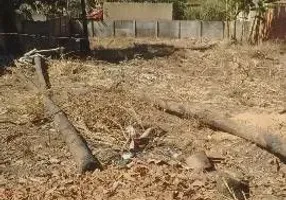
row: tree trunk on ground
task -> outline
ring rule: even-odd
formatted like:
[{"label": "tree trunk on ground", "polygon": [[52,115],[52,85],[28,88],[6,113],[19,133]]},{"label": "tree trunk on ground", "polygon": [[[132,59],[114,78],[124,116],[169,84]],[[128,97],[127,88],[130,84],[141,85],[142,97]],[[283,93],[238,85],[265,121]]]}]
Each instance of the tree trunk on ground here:
[{"label": "tree trunk on ground", "polygon": [[48,86],[47,85],[47,75],[44,75],[43,65],[42,58],[38,56],[34,58],[35,64],[35,68],[37,72],[41,90],[43,91],[46,110],[48,110],[50,116],[54,116],[54,121],[56,128],[62,135],[70,151],[76,162],[81,173],[88,171],[93,171],[96,169],[102,169],[101,165],[97,159],[93,156],[91,151],[88,147],[86,142],[82,136],[78,132],[71,122],[68,119],[64,112],[45,94],[45,90]]},{"label": "tree trunk on ground", "polygon": [[248,125],[242,125],[226,117],[220,113],[200,108],[196,109],[190,105],[179,104],[175,102],[166,101],[153,97],[152,98],[146,95],[142,95],[141,98],[142,99],[149,102],[162,109],[166,112],[177,116],[183,118],[193,118],[197,119],[205,124],[209,127],[213,129],[223,131],[245,139],[250,141],[265,149],[279,157],[285,162],[286,156],[286,140],[278,135],[256,127]]}]

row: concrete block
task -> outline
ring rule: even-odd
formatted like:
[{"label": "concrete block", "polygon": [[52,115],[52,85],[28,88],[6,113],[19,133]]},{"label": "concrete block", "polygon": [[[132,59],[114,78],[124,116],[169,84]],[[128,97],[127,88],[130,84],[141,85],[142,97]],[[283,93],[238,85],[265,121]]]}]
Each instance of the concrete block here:
[{"label": "concrete block", "polygon": [[70,35],[70,21],[68,17],[63,17],[59,18],[55,18],[51,20],[48,21],[50,27],[49,28],[49,34],[55,36],[66,37]]},{"label": "concrete block", "polygon": [[94,21],[92,20],[88,20],[87,23],[87,28],[88,36],[90,37],[94,37]]},{"label": "concrete block", "polygon": [[110,37],[114,36],[114,21],[100,21],[96,22],[95,20],[94,25],[94,36],[97,37]]},{"label": "concrete block", "polygon": [[236,34],[235,21],[225,21],[224,24],[225,24],[224,27],[224,39],[234,39]]},{"label": "concrete block", "polygon": [[33,48],[37,48],[35,46],[35,42],[36,36],[34,35],[30,35],[26,34],[28,35],[24,34],[26,35],[22,35],[20,41],[22,47],[25,52],[32,50]]},{"label": "concrete block", "polygon": [[60,20],[61,26],[60,24],[61,28],[61,37],[69,37],[70,35],[70,19],[67,17],[61,17]]},{"label": "concrete block", "polygon": [[25,34],[42,35],[48,35],[49,33],[49,26],[48,22],[38,22],[28,21],[24,21],[23,24],[23,33]]},{"label": "concrete block", "polygon": [[156,37],[157,35],[157,22],[155,21],[136,21],[136,37]]},{"label": "concrete block", "polygon": [[83,24],[81,20],[71,20],[70,23],[71,34],[74,35],[83,35]]},{"label": "concrete block", "polygon": [[5,36],[0,34],[0,54],[5,54],[6,53],[6,49]]},{"label": "concrete block", "polygon": [[40,44],[40,48],[43,49],[47,49],[55,47],[56,46],[51,46],[51,44],[49,42],[49,37],[47,36],[40,36],[39,38]]},{"label": "concrete block", "polygon": [[243,21],[245,22],[237,20],[235,24],[235,28],[236,34],[235,32],[236,38],[237,40],[244,41],[249,39],[251,31],[251,27],[252,23],[249,21]]},{"label": "concrete block", "polygon": [[224,37],[224,22],[220,21],[202,21],[202,37],[208,38],[211,39],[223,39]]},{"label": "concrete block", "polygon": [[49,44],[49,46],[52,47],[57,47],[58,46],[57,39],[54,37],[48,37],[49,42],[48,40]]},{"label": "concrete block", "polygon": [[179,38],[180,21],[158,21],[158,37],[177,38]]},{"label": "concrete block", "polygon": [[115,36],[120,37],[135,37],[135,21],[133,20],[117,20],[119,21],[115,21]]},{"label": "concrete block", "polygon": [[201,37],[201,21],[195,20],[193,21],[180,21],[180,37],[183,38],[192,38],[197,39]]}]

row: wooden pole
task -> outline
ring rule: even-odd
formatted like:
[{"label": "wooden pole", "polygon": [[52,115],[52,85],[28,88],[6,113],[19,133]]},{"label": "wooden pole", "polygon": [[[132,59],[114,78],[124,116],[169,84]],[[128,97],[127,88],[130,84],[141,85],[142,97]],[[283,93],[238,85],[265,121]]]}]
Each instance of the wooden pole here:
[{"label": "wooden pole", "polygon": [[96,169],[102,169],[100,162],[92,155],[92,153],[83,137],[79,133],[73,125],[68,119],[65,113],[51,100],[49,96],[45,94],[45,90],[48,86],[45,77],[43,73],[43,66],[44,62],[40,56],[36,56],[34,59],[35,64],[35,68],[37,72],[40,87],[44,96],[45,106],[50,116],[54,116],[54,121],[56,128],[62,135],[72,155],[78,166],[80,173],[83,173],[87,171],[93,171]]}]

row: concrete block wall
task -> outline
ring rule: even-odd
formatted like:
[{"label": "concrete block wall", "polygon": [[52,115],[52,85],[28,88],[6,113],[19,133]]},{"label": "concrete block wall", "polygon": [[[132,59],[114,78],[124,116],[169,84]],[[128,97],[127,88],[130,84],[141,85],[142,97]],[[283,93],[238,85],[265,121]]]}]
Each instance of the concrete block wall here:
[{"label": "concrete block wall", "polygon": [[[251,22],[244,22],[244,24],[238,21],[234,22],[230,22],[228,27],[223,21],[191,21],[159,20],[161,21],[153,20],[115,20],[117,21],[110,20],[108,21],[88,21],[88,31],[89,37],[145,37],[152,38],[156,37],[163,38],[183,38],[198,39],[205,38],[219,40],[236,37],[237,39],[245,40],[248,38],[251,26]],[[21,33],[18,40],[21,47],[24,51],[34,48],[52,48],[60,45],[64,45],[70,49],[78,47],[81,43],[79,42],[83,32],[83,28],[81,20],[69,20],[69,22],[60,20],[62,21],[32,22],[24,22],[23,29],[19,32]],[[0,52],[7,48],[7,43],[0,42]]]},{"label": "concrete block wall", "polygon": [[224,22],[222,21],[202,21],[202,26],[201,31],[202,29],[201,35],[203,38],[218,39],[223,39],[224,37]]},{"label": "concrete block wall", "polygon": [[137,37],[157,37],[158,24],[157,21],[135,21],[136,38]]},{"label": "concrete block wall", "polygon": [[71,35],[74,36],[79,35],[83,35],[83,24],[81,20],[75,19],[77,20],[70,20],[70,25]]},{"label": "concrete block wall", "polygon": [[21,27],[22,30],[18,30],[18,32],[25,34],[36,35],[48,35],[65,37],[69,36],[71,34],[70,27],[69,18],[65,17],[61,17],[63,18],[56,18],[51,20],[45,21],[23,21],[21,25],[19,28]]},{"label": "concrete block wall", "polygon": [[114,33],[116,37],[135,37],[135,31],[136,33],[135,26],[135,21],[133,20],[121,20],[119,21],[115,21],[114,24]]},{"label": "concrete block wall", "polygon": [[163,38],[179,38],[180,36],[180,21],[158,21],[158,35],[156,36]]},{"label": "concrete block wall", "polygon": [[[215,39],[219,40],[236,36],[241,38],[242,28],[241,22],[229,22],[227,27],[224,21],[205,21],[191,20],[187,21],[171,20],[120,20],[96,21],[88,20],[88,33],[89,37],[148,37],[171,38],[187,38],[198,39],[202,38]],[[81,20],[70,20],[68,24],[65,20],[53,20],[55,21],[39,22],[24,22],[22,33],[26,34],[43,35],[58,36],[60,37],[81,36],[83,32],[83,26]],[[244,35],[247,37],[250,30],[248,21],[244,23]]]},{"label": "concrete block wall", "polygon": [[50,29],[50,27],[48,23],[46,22],[38,22],[24,21],[22,24],[22,30],[21,32],[26,34],[41,35],[49,35]]},{"label": "concrete block wall", "polygon": [[180,37],[183,38],[200,38],[201,36],[201,21],[197,21],[193,20],[195,21],[181,21],[180,24]]},{"label": "concrete block wall", "polygon": [[[205,21],[191,20],[187,21],[171,20],[162,20],[158,21],[146,20],[117,20],[115,21],[105,21],[101,22],[93,21],[89,21],[88,25],[89,35],[91,37],[109,37],[113,36],[118,37],[148,37],[171,38],[186,38],[199,39],[201,38],[216,39],[220,40],[229,37],[233,36],[235,30],[226,30],[224,21]],[[231,24],[230,29],[234,29],[233,23],[228,23]]]},{"label": "concrete block wall", "polygon": [[236,21],[235,24],[235,34],[237,39],[243,41],[247,40],[249,37],[249,35],[251,31],[251,24],[253,24],[249,21]]},{"label": "concrete block wall", "polygon": [[98,21],[100,22],[95,21],[93,24],[93,36],[96,37],[110,37],[114,36],[114,27],[115,29],[114,24],[115,26],[114,21]]}]

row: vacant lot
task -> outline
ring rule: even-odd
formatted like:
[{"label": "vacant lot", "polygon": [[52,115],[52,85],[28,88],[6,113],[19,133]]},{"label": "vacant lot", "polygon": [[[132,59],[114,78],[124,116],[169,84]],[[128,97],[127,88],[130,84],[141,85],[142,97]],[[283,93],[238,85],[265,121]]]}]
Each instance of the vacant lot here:
[{"label": "vacant lot", "polygon": [[[54,101],[64,110],[71,121],[87,141],[95,156],[103,163],[104,171],[77,175],[74,161],[60,135],[55,129],[50,116],[45,116],[42,97],[38,91],[31,90],[23,80],[18,79],[13,68],[2,75],[0,81],[0,198],[5,199],[133,199],[139,200],[164,199],[234,199],[220,194],[216,187],[217,173],[213,172],[195,172],[187,167],[185,161],[192,153],[202,150],[214,161],[216,172],[228,172],[236,175],[248,181],[250,186],[250,199],[286,199],[286,165],[275,156],[245,140],[219,131],[212,130],[194,119],[185,120],[166,113],[139,98],[141,94],[218,111],[232,118],[239,123],[261,127],[283,136],[286,132],[286,114],[281,113],[286,107],[286,48],[281,44],[264,44],[260,46],[238,45],[227,43],[211,44],[191,41],[162,41],[152,40],[147,43],[141,40],[117,39],[108,39],[94,42],[95,51],[90,55],[66,55],[60,59],[48,60],[48,69],[53,97]],[[145,148],[127,165],[121,157],[128,144],[126,140],[126,129],[132,126],[139,135],[150,127],[154,127],[154,135]],[[32,80],[37,81],[33,67],[29,66],[22,69]]]}]

